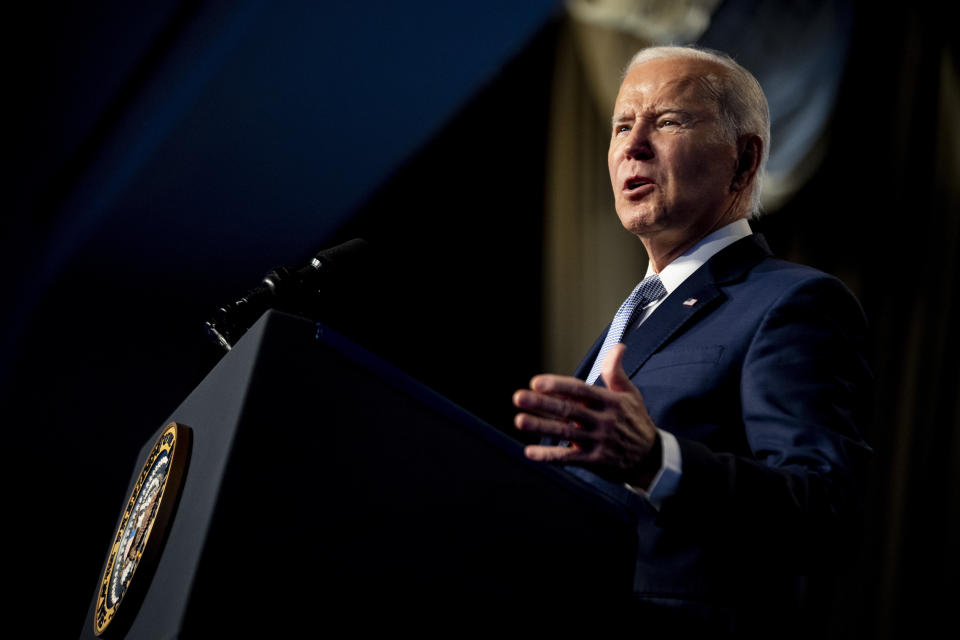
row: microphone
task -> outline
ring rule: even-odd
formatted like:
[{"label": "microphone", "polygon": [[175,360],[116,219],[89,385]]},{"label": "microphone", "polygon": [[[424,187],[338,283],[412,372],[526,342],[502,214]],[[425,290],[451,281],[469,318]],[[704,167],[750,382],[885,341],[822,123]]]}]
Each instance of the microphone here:
[{"label": "microphone", "polygon": [[223,306],[218,310],[213,318],[205,322],[205,330],[208,336],[226,351],[230,350],[251,325],[268,309],[274,308],[301,314],[316,303],[311,299],[335,282],[359,267],[364,267],[369,253],[369,244],[361,238],[355,238],[337,246],[320,251],[305,265],[297,269],[278,267],[264,277],[261,284],[236,301]]}]

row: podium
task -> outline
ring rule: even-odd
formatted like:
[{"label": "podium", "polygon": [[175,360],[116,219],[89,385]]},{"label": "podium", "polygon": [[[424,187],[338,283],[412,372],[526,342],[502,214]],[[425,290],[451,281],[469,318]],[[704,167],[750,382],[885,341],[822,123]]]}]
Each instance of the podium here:
[{"label": "podium", "polygon": [[[636,548],[636,523],[632,514],[565,470],[526,460],[522,445],[323,325],[273,311],[266,313],[169,417],[192,430],[191,448],[176,507],[154,570],[133,576],[140,601],[121,601],[112,635],[133,638],[219,637],[232,632],[286,634],[295,629],[322,629],[334,621],[349,621],[355,627],[390,629],[401,620],[426,626],[452,615],[481,615],[489,622],[520,610],[534,612],[546,605],[561,614],[571,601],[630,606]],[[128,494],[153,444],[152,438],[140,453]],[[95,592],[81,637],[92,638]]]}]

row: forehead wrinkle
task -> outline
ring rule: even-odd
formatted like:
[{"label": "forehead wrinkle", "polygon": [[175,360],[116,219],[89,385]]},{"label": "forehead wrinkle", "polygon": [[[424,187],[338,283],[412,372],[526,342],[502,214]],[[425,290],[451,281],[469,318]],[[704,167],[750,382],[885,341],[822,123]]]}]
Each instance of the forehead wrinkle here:
[{"label": "forehead wrinkle", "polygon": [[[670,80],[664,84],[664,89],[669,90],[671,94],[669,97],[659,99],[654,105],[662,105],[667,102],[667,108],[678,110],[690,110],[691,106],[695,108],[703,108],[702,101],[698,99],[704,96],[704,92],[715,108],[720,104],[720,94],[710,76],[712,74],[687,74],[674,80]],[[693,90],[694,105],[690,105],[687,101],[683,108],[677,102],[678,98],[687,97],[689,90]]]},{"label": "forehead wrinkle", "polygon": [[[702,96],[710,100],[710,105],[716,109],[720,107],[720,93],[716,86],[714,73],[686,73],[668,80],[652,90],[655,95],[651,101],[646,100],[646,93],[639,87],[631,87],[617,101],[639,102],[640,111],[648,114],[669,111],[688,112],[700,110],[705,106],[702,100],[696,99]],[[636,111],[635,107],[628,107],[616,113],[612,118],[613,122],[629,119],[628,113]],[[695,91],[692,102],[679,99],[691,89]]]}]

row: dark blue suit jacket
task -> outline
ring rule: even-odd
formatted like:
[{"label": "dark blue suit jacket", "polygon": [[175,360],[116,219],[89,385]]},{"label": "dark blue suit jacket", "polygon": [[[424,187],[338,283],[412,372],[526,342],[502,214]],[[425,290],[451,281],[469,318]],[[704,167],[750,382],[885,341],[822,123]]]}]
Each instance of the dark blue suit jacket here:
[{"label": "dark blue suit jacket", "polygon": [[[814,573],[848,555],[860,513],[860,469],[869,450],[856,428],[869,402],[870,375],[863,356],[865,324],[859,303],[840,281],[814,269],[774,259],[762,237],[755,235],[740,240],[718,253],[670,294],[642,325],[626,335],[625,371],[641,392],[654,424],[679,438],[684,473],[676,493],[657,513],[642,497],[584,471],[577,474],[631,507],[638,513],[639,550],[635,577],[635,594],[647,601],[694,610],[711,618],[766,617],[793,605],[798,575]],[[596,341],[575,375],[585,378],[606,333]]]}]

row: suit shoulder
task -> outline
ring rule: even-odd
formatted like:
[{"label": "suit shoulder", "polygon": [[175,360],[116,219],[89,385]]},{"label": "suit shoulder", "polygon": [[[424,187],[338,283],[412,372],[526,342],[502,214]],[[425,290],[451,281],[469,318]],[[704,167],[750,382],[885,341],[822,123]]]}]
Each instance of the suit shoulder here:
[{"label": "suit shoulder", "polygon": [[757,264],[748,274],[746,280],[751,281],[755,284],[760,283],[784,294],[797,290],[807,291],[812,290],[823,290],[824,292],[856,299],[845,283],[835,276],[806,265],[795,263],[772,257],[768,257]]},{"label": "suit shoulder", "polygon": [[763,317],[782,317],[786,314],[797,319],[815,316],[826,316],[839,323],[864,328],[866,324],[865,315],[857,298],[841,280],[834,276],[812,267],[767,256],[756,263],[738,279],[720,285],[728,299],[738,301],[758,315],[758,320]]},{"label": "suit shoulder", "polygon": [[839,279],[822,271],[806,265],[791,262],[774,257],[762,234],[753,234],[736,242],[717,253],[708,263],[714,282],[720,286],[734,287],[745,284],[751,287],[764,286],[779,290],[787,289],[797,286],[823,286],[827,288],[837,288],[852,295]]},{"label": "suit shoulder", "polygon": [[858,299],[839,278],[808,266],[771,258],[758,265],[749,276],[755,284],[750,290],[752,295],[758,295],[758,303],[764,307],[762,327],[776,327],[785,324],[804,324],[824,327],[851,337],[858,336],[858,340],[865,335],[867,328],[866,316]]},{"label": "suit shoulder", "polygon": [[841,282],[836,277],[810,266],[792,262],[771,256],[768,256],[758,263],[751,272],[758,275],[781,278],[785,281],[792,281],[831,280]]}]

